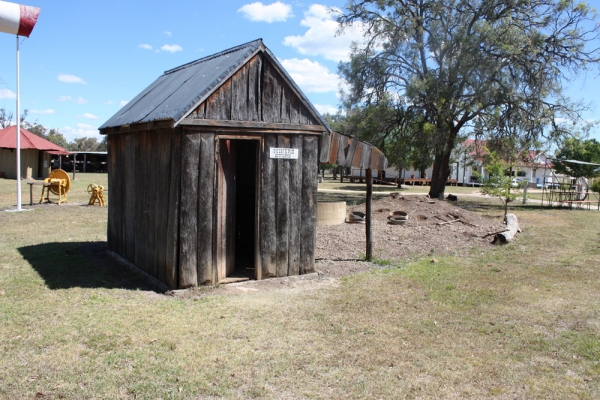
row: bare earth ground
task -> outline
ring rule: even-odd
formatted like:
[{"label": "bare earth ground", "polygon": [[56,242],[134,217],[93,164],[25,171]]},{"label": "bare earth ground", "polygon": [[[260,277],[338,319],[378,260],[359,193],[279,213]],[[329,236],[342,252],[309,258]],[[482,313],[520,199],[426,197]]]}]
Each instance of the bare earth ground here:
[{"label": "bare earth ground", "polygon": [[[372,202],[373,217],[372,228],[375,260],[380,263],[393,262],[407,262],[422,256],[458,255],[474,247],[491,248],[492,237],[486,234],[502,231],[504,227],[502,220],[488,217],[458,207],[455,202],[432,200],[423,195],[401,195],[394,198],[388,196]],[[260,281],[252,281],[209,288],[199,288],[176,292],[177,297],[200,297],[209,294],[241,293],[251,291],[266,291],[280,289],[306,289],[335,284],[338,278],[351,275],[378,267],[376,263],[363,261],[366,248],[365,223],[344,223],[343,224],[317,227],[316,260],[315,270],[317,274],[313,276],[272,279]],[[408,222],[403,225],[391,225],[387,223],[387,216],[393,211],[404,211],[408,213]],[[347,212],[354,211],[365,212],[365,204],[346,208]],[[461,219],[457,222],[445,223],[456,219]]]},{"label": "bare earth ground", "polygon": [[[432,254],[455,254],[475,246],[490,246],[491,237],[483,238],[486,234],[503,230],[503,221],[488,218],[458,207],[455,202],[432,200],[425,196],[406,195],[396,198],[388,197],[372,202],[373,218],[372,226],[374,249],[374,256],[379,259],[392,260],[406,260],[416,255]],[[318,227],[316,256],[317,260],[352,260],[361,259],[365,253],[365,228],[363,224],[346,224]],[[404,211],[408,213],[408,222],[404,225],[389,225],[387,218],[391,211]],[[348,211],[356,211],[365,212],[365,204],[349,208]],[[459,222],[445,223],[459,218]]]}]

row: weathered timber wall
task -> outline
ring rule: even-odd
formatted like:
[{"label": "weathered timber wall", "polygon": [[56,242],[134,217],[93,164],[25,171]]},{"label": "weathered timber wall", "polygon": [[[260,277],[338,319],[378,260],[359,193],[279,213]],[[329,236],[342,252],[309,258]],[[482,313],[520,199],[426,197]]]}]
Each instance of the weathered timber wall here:
[{"label": "weathered timber wall", "polygon": [[[263,143],[260,188],[259,247],[263,278],[287,276],[314,272],[315,234],[316,230],[316,214],[318,137],[306,135],[283,135],[265,134]],[[286,147],[299,149],[299,158],[295,160],[269,159],[270,147]]]},{"label": "weathered timber wall", "polygon": [[[113,135],[109,135],[109,201],[108,248],[174,289],[219,282],[217,272],[221,257],[229,251],[217,238],[218,210],[232,210],[224,204],[218,204],[218,195],[216,146],[220,137],[212,133],[164,129]],[[262,278],[277,277],[304,274],[314,271],[318,147],[319,137],[312,134],[262,134],[258,181],[258,236],[257,240],[258,262]],[[270,159],[270,147],[298,148],[299,152],[298,160]],[[230,235],[234,224],[226,224],[225,234]],[[235,217],[225,216],[224,222]]]},{"label": "weathered timber wall", "polygon": [[108,247],[147,273],[166,283],[172,287],[176,287],[177,252],[172,248],[178,241],[178,228],[172,224],[178,220],[180,153],[179,130],[162,129],[115,135],[109,135],[108,139],[110,151],[108,153],[109,185],[110,189],[108,215]]},{"label": "weathered timber wall", "polygon": [[205,101],[190,114],[188,118],[219,120],[244,121],[256,121],[272,123],[283,123],[313,125],[321,124],[313,116],[276,69],[263,55],[259,54],[252,59],[227,81]]}]

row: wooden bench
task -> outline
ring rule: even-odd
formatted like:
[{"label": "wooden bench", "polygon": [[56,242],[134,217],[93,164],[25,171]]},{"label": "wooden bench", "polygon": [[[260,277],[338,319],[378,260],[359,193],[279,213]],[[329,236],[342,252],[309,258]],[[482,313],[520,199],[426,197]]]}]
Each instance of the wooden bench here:
[{"label": "wooden bench", "polygon": [[564,202],[569,205],[569,208],[573,208],[573,205],[579,205],[580,208],[585,205],[587,205],[587,209],[590,209],[591,204],[597,204],[597,209],[600,210],[600,201],[598,200],[569,200]]},{"label": "wooden bench", "polygon": [[[50,187],[51,185],[51,183],[47,183],[43,181],[28,181],[27,184],[29,185],[30,189],[30,205],[33,205],[33,185],[41,185],[46,188]],[[47,197],[47,201],[50,202],[49,197],[49,192],[48,190]]]}]

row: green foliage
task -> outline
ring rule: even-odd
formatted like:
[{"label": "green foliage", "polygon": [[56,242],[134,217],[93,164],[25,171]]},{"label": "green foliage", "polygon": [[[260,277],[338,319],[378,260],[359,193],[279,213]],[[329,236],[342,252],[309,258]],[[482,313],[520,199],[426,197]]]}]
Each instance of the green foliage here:
[{"label": "green foliage", "polygon": [[[338,19],[342,30],[359,23],[366,40],[353,46],[350,61],[340,64],[339,69],[349,88],[343,95],[345,109],[352,110],[358,106],[372,107],[394,100],[392,104],[406,104],[405,110],[419,117],[422,128],[427,122],[434,130],[409,130],[419,143],[425,144],[435,158],[430,195],[435,198],[443,194],[446,180],[450,171],[450,156],[464,129],[477,128],[479,132],[503,137],[520,138],[531,144],[542,138],[566,133],[558,122],[559,118],[578,119],[581,108],[563,98],[561,81],[565,78],[565,71],[577,71],[597,68],[600,57],[600,48],[593,44],[600,31],[594,11],[586,5],[570,0],[533,0],[525,2],[491,2],[484,0],[446,0],[432,1],[410,0],[399,2],[372,0],[350,0]],[[392,134],[406,131],[389,129]]]},{"label": "green foliage", "polygon": [[591,189],[592,191],[600,194],[600,179],[596,179],[592,185],[591,184]]},{"label": "green foliage", "polygon": [[[592,163],[600,164],[600,143],[594,139],[584,140],[577,138],[567,138],[562,143],[555,156],[558,160],[575,160]],[[600,166],[595,166],[563,162],[557,161],[554,167],[558,173],[565,174],[574,177],[585,177],[590,178],[600,176]]]},{"label": "green foliage", "polygon": [[508,210],[508,203],[512,202],[521,196],[520,190],[526,185],[525,181],[515,184],[512,177],[506,172],[512,170],[512,164],[508,164],[499,157],[496,152],[488,150],[488,154],[486,158],[484,167],[489,175],[489,179],[483,182],[482,192],[486,195],[497,197],[501,200],[504,206],[504,216],[506,217]]},{"label": "green foliage", "polygon": [[334,116],[326,114],[325,118],[335,130],[350,134],[375,145],[384,151],[390,165],[395,167],[399,170],[411,166],[420,169],[426,169],[431,165],[432,159],[431,148],[428,144],[427,136],[431,137],[435,129],[426,123],[422,115],[415,113],[414,109],[406,105],[402,99],[394,100],[390,95],[381,99],[377,104],[349,107],[343,115],[340,111]]}]

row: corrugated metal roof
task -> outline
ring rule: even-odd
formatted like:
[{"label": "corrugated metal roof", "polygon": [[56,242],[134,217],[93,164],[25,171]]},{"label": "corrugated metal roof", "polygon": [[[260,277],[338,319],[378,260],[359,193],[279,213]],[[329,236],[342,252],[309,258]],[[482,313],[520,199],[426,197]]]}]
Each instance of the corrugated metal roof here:
[{"label": "corrugated metal roof", "polygon": [[[35,149],[45,151],[54,151],[61,152],[65,154],[69,154],[66,150],[59,146],[22,128],[21,127],[20,149]],[[16,149],[16,125],[13,125],[1,130],[0,131],[0,148]]]},{"label": "corrugated metal roof", "polygon": [[264,46],[261,38],[221,52],[183,65],[167,71],[102,125],[99,130],[137,123],[143,123],[162,120],[172,120],[177,122],[195,107],[202,100],[219,87],[221,83],[242,66],[244,62],[260,50],[264,51],[292,86],[308,107],[325,127],[329,130],[329,126],[310,102],[269,49]]},{"label": "corrugated metal roof", "polygon": [[131,124],[171,119],[177,121],[208,93],[212,91],[233,71],[240,67],[244,61],[262,46],[262,38],[207,57],[200,59],[167,71],[102,125],[99,129],[114,127]]}]

